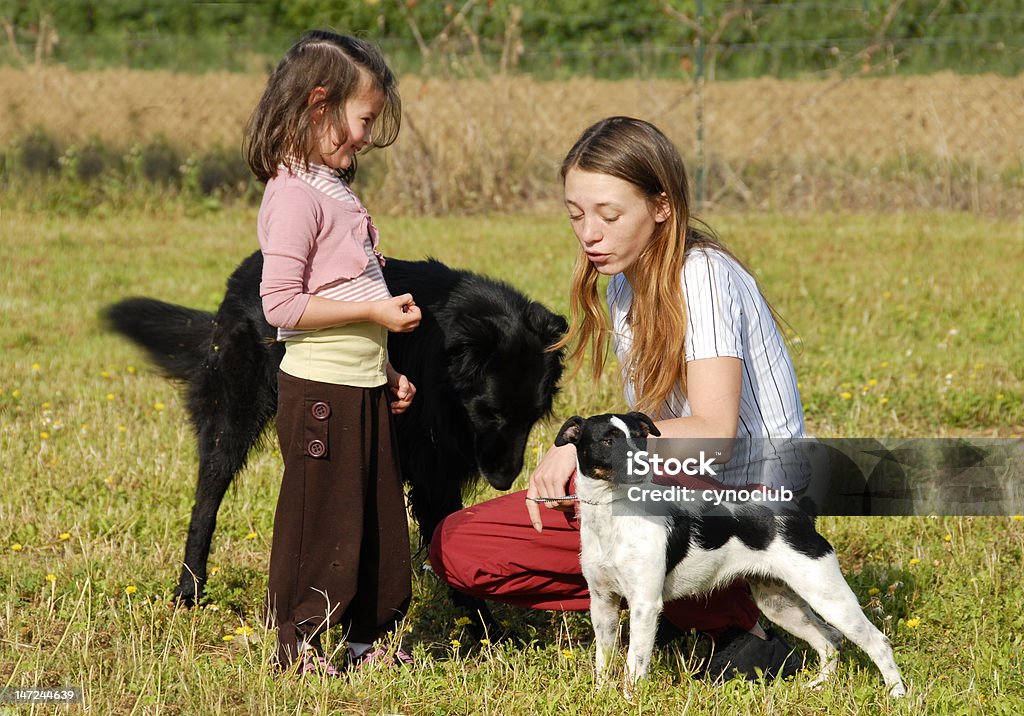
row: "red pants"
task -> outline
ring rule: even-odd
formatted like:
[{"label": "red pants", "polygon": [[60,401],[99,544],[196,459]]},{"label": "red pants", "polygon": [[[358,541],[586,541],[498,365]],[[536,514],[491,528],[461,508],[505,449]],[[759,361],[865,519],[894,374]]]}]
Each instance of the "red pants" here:
[{"label": "red pants", "polygon": [[[576,611],[588,610],[590,606],[589,592],[580,565],[580,538],[578,522],[555,509],[541,508],[544,531],[538,533],[530,523],[525,503],[526,491],[519,491],[466,508],[447,517],[436,529],[430,544],[430,560],[433,570],[454,589],[470,595],[528,608]],[[668,621],[683,631],[694,628],[715,637],[728,627],[752,628],[760,614],[744,581],[740,580],[707,595],[676,600],[665,604],[663,615]]]}]

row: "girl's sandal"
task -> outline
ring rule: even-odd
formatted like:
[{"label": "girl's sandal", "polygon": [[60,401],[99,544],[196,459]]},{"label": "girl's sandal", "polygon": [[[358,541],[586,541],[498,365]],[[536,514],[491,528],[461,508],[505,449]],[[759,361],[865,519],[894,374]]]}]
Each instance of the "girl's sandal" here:
[{"label": "girl's sandal", "polygon": [[304,656],[300,665],[299,672],[302,676],[313,674],[325,675],[329,677],[341,677],[342,673],[328,661],[325,657],[317,655],[311,655],[309,656]]},{"label": "girl's sandal", "polygon": [[398,649],[393,656],[395,664],[401,667],[411,667],[415,666],[415,662],[413,656],[401,649]]}]

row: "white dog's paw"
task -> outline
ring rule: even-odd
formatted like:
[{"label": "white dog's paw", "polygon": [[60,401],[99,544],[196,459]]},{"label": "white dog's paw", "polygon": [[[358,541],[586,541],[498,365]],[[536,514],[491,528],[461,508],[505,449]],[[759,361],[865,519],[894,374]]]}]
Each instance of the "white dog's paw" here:
[{"label": "white dog's paw", "polygon": [[825,684],[829,680],[829,675],[822,674],[805,684],[805,688],[809,690],[818,691],[822,690]]},{"label": "white dog's paw", "polygon": [[640,681],[631,679],[627,671],[624,677],[623,682],[622,693],[625,700],[630,703],[636,703],[636,695]]},{"label": "white dog's paw", "polygon": [[891,688],[889,693],[892,698],[901,698],[905,696],[907,692],[905,685],[901,682],[895,685]]}]

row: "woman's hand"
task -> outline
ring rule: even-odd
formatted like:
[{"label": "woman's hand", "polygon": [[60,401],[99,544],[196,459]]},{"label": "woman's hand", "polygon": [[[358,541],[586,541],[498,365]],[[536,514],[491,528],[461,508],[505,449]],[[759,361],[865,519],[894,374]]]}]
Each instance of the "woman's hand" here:
[{"label": "woman's hand", "polygon": [[401,414],[411,405],[416,393],[416,388],[405,375],[397,372],[389,362],[386,365],[387,384],[390,391],[395,398],[390,404],[390,409],[392,414]]},{"label": "woman's hand", "polygon": [[552,447],[544,456],[540,463],[530,476],[526,504],[532,525],[540,533],[543,528],[540,509],[541,504],[548,508],[568,512],[576,508],[573,500],[538,503],[530,498],[543,498],[562,497],[567,494],[566,489],[571,478],[576,470],[576,446],[570,443],[559,447]]}]

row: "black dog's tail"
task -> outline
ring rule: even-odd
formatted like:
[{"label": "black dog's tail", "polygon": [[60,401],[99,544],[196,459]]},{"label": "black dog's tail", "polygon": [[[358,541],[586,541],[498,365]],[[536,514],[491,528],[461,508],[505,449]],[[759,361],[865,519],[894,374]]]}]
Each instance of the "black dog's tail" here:
[{"label": "black dog's tail", "polygon": [[103,317],[111,329],[123,335],[145,350],[151,359],[171,378],[187,380],[202,363],[213,331],[213,313],[142,297],[134,297],[115,303],[104,310]]}]

